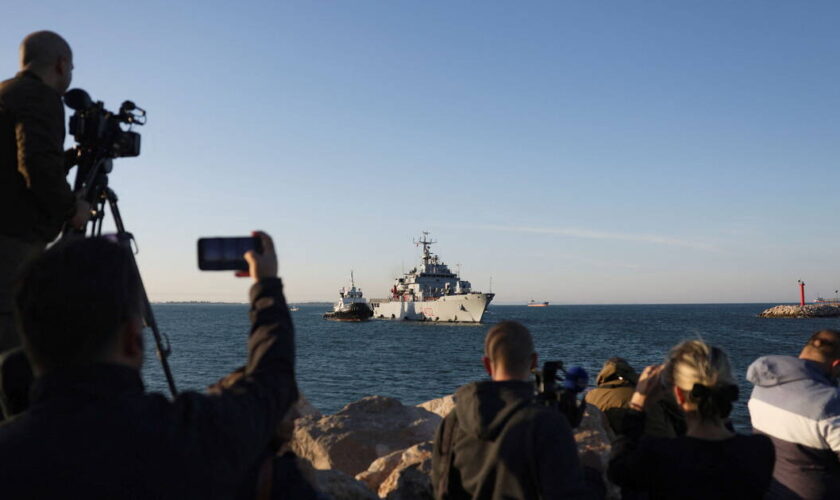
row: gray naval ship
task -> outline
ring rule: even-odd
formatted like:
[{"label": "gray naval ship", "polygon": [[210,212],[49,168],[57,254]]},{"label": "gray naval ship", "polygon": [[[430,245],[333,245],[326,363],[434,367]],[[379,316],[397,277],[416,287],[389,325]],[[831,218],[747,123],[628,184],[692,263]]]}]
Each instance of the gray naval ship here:
[{"label": "gray naval ship", "polygon": [[431,253],[430,248],[437,241],[429,240],[427,232],[423,232],[420,240],[415,240],[415,245],[422,246],[422,255],[420,264],[401,277],[396,279],[388,299],[371,299],[374,319],[409,320],[472,323],[481,322],[484,312],[495,294],[472,291],[470,282],[463,281],[444,264],[437,255]]}]

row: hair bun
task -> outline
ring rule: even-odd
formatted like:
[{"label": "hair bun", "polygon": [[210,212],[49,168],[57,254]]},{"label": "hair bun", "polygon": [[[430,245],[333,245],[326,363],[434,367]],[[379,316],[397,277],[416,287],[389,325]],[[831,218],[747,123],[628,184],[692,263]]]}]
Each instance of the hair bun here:
[{"label": "hair bun", "polygon": [[699,383],[695,383],[692,388],[690,394],[693,399],[702,400],[708,398],[711,393],[711,389],[707,386]]}]

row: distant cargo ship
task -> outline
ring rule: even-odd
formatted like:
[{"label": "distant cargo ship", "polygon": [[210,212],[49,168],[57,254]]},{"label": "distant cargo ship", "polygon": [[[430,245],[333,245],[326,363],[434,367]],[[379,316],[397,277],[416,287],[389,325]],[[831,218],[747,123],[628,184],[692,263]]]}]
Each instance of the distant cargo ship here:
[{"label": "distant cargo ship", "polygon": [[451,272],[447,265],[443,263],[437,255],[431,253],[430,246],[436,242],[428,239],[428,233],[424,232],[421,239],[414,244],[422,247],[422,256],[420,264],[396,280],[390,291],[390,298],[372,300],[374,318],[379,319],[430,321],[468,323],[480,323],[487,307],[495,294],[473,291],[470,282],[461,280],[459,275]]},{"label": "distant cargo ship", "polygon": [[548,301],[538,302],[532,299],[527,305],[529,307],[546,307],[550,304],[549,303]]},{"label": "distant cargo ship", "polygon": [[835,304],[840,305],[840,299],[826,299],[822,297],[817,297],[814,301],[814,303],[819,304]]}]

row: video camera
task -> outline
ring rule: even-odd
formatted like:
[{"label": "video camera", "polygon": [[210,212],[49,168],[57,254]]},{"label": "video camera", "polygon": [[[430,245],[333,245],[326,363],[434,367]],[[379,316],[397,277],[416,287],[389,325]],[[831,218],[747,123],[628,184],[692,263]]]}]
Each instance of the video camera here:
[{"label": "video camera", "polygon": [[[64,99],[65,104],[75,111],[69,122],[69,130],[77,142],[82,153],[93,152],[106,158],[135,157],[140,154],[141,135],[129,129],[134,125],[143,126],[146,122],[146,112],[131,101],[124,101],[116,113],[106,110],[102,101],[93,102],[88,93],[81,89],[72,89],[65,94]],[[129,130],[123,130],[122,125],[128,125]]]},{"label": "video camera", "polygon": [[[583,400],[578,401],[577,396],[585,390],[588,384],[588,373],[581,367],[574,366],[564,370],[563,361],[545,361],[541,370],[537,369],[534,370],[536,381],[536,400],[543,405],[555,408],[561,412],[568,420],[572,428],[576,428],[582,420],[586,404]],[[563,382],[558,388],[557,382]]]}]

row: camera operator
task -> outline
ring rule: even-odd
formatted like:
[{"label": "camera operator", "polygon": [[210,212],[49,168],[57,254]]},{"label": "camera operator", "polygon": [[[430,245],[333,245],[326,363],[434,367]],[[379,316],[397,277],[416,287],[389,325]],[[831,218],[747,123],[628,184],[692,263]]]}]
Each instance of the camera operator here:
[{"label": "camera operator", "polygon": [[25,350],[33,365],[35,377],[29,409],[0,426],[0,495],[4,498],[234,498],[245,475],[258,464],[273,436],[276,424],[298,397],[294,371],[295,357],[293,327],[277,273],[277,262],[272,240],[266,233],[256,233],[262,240],[263,253],[245,253],[255,283],[251,289],[249,353],[243,378],[211,395],[185,391],[171,401],[159,394],[146,394],[140,375],[143,353],[140,280],[128,249],[101,237],[61,242],[49,249],[27,269],[17,299]]},{"label": "camera operator", "polygon": [[15,77],[0,83],[0,352],[21,344],[12,319],[13,286],[22,268],[42,251],[47,243],[55,239],[65,221],[79,228],[83,225],[90,210],[88,203],[77,200],[66,180],[66,156],[63,150],[65,134],[64,109],[61,96],[68,88],[72,78],[73,60],[71,49],[65,40],[57,34],[49,31],[40,31],[29,34],[20,45],[20,71]]},{"label": "camera operator", "polygon": [[509,320],[493,326],[486,335],[483,363],[492,380],[467,384],[455,393],[456,408],[448,414],[437,430],[432,458],[432,478],[436,499],[508,499],[601,498],[604,493],[600,474],[587,468],[586,478],[578,457],[577,449],[568,420],[556,409],[536,403],[530,375],[537,363],[532,336],[523,325]]}]

